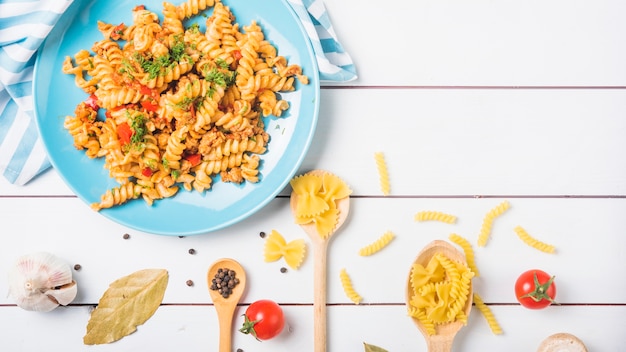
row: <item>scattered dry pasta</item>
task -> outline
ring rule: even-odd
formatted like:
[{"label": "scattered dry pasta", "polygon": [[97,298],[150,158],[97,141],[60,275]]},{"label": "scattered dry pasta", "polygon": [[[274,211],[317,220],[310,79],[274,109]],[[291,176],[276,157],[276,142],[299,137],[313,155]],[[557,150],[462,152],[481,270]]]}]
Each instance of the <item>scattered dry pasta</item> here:
[{"label": "scattered dry pasta", "polygon": [[359,250],[359,256],[369,256],[374,254],[380,251],[388,245],[396,237],[391,231],[387,231],[376,240],[370,244],[363,247]]},{"label": "scattered dry pasta", "polygon": [[530,235],[528,233],[525,229],[520,226],[515,226],[514,230],[518,236],[523,242],[532,247],[543,252],[551,254],[555,252],[555,246],[551,245],[538,240]]},{"label": "scattered dry pasta", "polygon": [[321,175],[309,173],[295,177],[290,181],[294,194],[297,194],[295,208],[295,220],[298,225],[314,223],[317,231],[324,239],[335,229],[339,219],[339,210],[337,207],[337,201],[348,197],[352,191],[344,181],[335,175],[325,172]]},{"label": "scattered dry pasta", "polygon": [[388,169],[384,156],[383,152],[375,152],[374,156],[379,176],[381,190],[385,196],[389,195],[390,191],[390,182],[389,178]]},{"label": "scattered dry pasta", "polygon": [[[180,188],[202,192],[209,189],[217,174],[223,182],[259,182],[260,155],[266,151],[269,140],[262,118],[271,114],[279,118],[290,105],[278,93],[296,90],[296,83],[309,84],[299,65],[291,65],[266,38],[260,26],[254,21],[241,27],[228,7],[218,1],[200,1],[188,0],[177,6],[164,1],[161,16],[142,5],[133,8],[133,21],[130,25],[99,22],[98,27],[104,38],[93,45],[92,52],[84,49],[64,61],[61,71],[75,76],[75,84],[91,96],[76,107],[74,116],[66,116],[64,126],[73,138],[75,149],[84,150],[89,158],[105,158],[104,166],[120,186],[106,192],[99,203],[91,204],[94,210],[112,207],[141,197],[150,205],[156,200],[174,196]],[[183,26],[183,21],[211,7],[213,11],[207,19],[204,32],[198,24]],[[98,117],[98,109],[106,110],[104,120]]]},{"label": "scattered dry pasta", "polygon": [[446,223],[450,224],[454,224],[456,221],[456,216],[438,211],[421,211],[416,213],[414,217],[415,221],[437,221]]},{"label": "scattered dry pasta", "polygon": [[467,324],[467,317],[464,312],[464,307],[468,304],[471,291],[471,280],[474,274],[467,265],[450,259],[442,253],[436,253],[429,261],[425,267],[417,263],[413,264],[410,274],[410,296],[408,304],[408,314],[423,323],[427,333],[431,335],[436,334],[436,325],[457,321]]},{"label": "scattered dry pasta", "polygon": [[362,301],[362,297],[356,292],[354,288],[350,277],[345,268],[340,270],[340,280],[344,291],[346,295],[353,303],[358,304]]},{"label": "scattered dry pasta", "polygon": [[463,237],[457,234],[452,233],[454,234],[450,234],[449,239],[454,243],[460,246],[464,252],[469,267],[473,272],[475,277],[479,277],[479,272],[475,261],[475,257],[473,249],[469,241]]},{"label": "scattered dry pasta", "polygon": [[485,216],[479,233],[478,240],[478,246],[483,247],[485,246],[490,236],[493,224],[495,218],[501,215],[511,207],[508,201],[503,201],[495,207],[490,210]]},{"label": "scattered dry pasta", "polygon": [[480,296],[476,293],[474,293],[473,298],[474,303],[476,307],[482,314],[486,320],[490,328],[494,334],[498,335],[503,333],[502,329],[497,321],[490,308],[485,304]]},{"label": "scattered dry pasta", "polygon": [[273,230],[265,241],[264,252],[264,258],[266,262],[273,262],[283,258],[287,264],[289,266],[294,269],[298,269],[304,260],[306,252],[306,242],[302,239],[293,240],[287,243],[283,236],[275,230]]}]

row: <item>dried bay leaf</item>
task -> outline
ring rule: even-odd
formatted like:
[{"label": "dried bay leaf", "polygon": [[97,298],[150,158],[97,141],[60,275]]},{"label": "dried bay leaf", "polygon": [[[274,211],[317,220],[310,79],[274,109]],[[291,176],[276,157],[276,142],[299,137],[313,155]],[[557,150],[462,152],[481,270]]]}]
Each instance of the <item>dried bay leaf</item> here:
[{"label": "dried bay leaf", "polygon": [[162,302],[168,282],[168,272],[163,269],[143,269],[110,283],[109,287],[100,299],[97,307],[92,311],[83,340],[85,345],[93,345],[110,343],[118,340],[136,331],[138,326],[146,322],[156,311]]},{"label": "dried bay leaf", "polygon": [[365,349],[365,352],[388,352],[387,350],[380,347],[374,345],[368,344],[364,342],[363,344]]}]

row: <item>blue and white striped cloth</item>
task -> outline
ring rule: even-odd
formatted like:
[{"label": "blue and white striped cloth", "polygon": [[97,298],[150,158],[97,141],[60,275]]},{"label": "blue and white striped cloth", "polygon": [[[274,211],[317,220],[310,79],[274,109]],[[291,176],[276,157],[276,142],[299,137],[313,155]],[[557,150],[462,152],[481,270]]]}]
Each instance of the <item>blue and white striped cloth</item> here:
[{"label": "blue and white striped cloth", "polygon": [[[32,95],[32,86],[33,70],[37,51],[60,17],[74,0],[0,0],[0,173],[13,184],[23,185],[50,167],[44,147],[39,137],[34,116],[34,103]],[[287,0],[302,22],[313,46],[320,71],[320,82],[344,82],[356,79],[356,72],[352,60],[339,43],[322,0]]]}]

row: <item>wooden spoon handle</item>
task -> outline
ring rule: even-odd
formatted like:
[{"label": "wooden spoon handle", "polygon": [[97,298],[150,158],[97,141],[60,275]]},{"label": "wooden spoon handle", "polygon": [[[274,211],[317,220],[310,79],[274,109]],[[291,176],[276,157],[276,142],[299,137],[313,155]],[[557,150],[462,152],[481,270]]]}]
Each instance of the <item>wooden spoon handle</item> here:
[{"label": "wooden spoon handle", "polygon": [[428,352],[452,352],[452,347],[454,335],[450,336],[436,335],[427,340]]},{"label": "wooden spoon handle", "polygon": [[218,309],[217,312],[219,324],[219,352],[232,352],[232,326],[234,310],[234,307],[228,307],[228,309]]},{"label": "wooden spoon handle", "polygon": [[317,243],[314,247],[314,260],[315,264],[314,269],[314,300],[313,304],[314,314],[314,352],[326,352],[327,338],[326,334],[327,330],[326,305],[327,285],[327,245],[325,241],[321,243]]}]

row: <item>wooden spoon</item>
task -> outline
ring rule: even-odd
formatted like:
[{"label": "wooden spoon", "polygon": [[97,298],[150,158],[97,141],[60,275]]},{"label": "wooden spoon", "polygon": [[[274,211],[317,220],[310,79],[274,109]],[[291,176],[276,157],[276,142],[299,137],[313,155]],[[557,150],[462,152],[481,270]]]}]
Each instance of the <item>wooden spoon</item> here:
[{"label": "wooden spoon", "polygon": [[[336,200],[336,206],[339,211],[338,216],[338,221],[334,230],[324,239],[317,231],[315,224],[314,222],[300,225],[310,238],[312,243],[314,264],[314,302],[313,306],[314,310],[314,352],[322,352],[326,351],[327,338],[326,335],[326,306],[327,284],[327,252],[328,244],[332,237],[343,224],[348,216],[350,203],[349,196],[341,199]],[[293,213],[296,214],[298,195],[292,192],[290,198],[290,206]],[[328,172],[321,170],[313,170],[307,173],[320,176]]]},{"label": "wooden spoon", "polygon": [[[432,335],[428,334],[423,324],[417,318],[412,318],[426,340],[429,352],[447,352],[451,351],[454,338],[457,333],[464,325],[462,321],[456,321],[448,323],[435,325],[436,334]],[[438,253],[442,253],[451,260],[467,264],[465,256],[448,242],[441,240],[435,240],[422,249],[413,263],[420,264],[425,267],[434,255]],[[473,300],[473,286],[470,282],[469,296],[463,309],[465,315],[469,318]],[[407,282],[406,301],[407,307],[410,307],[410,300],[413,293],[410,280],[410,272]]]},{"label": "wooden spoon", "polygon": [[[242,266],[236,261],[232,259],[223,258],[214,262],[209,269],[207,275],[208,286],[210,295],[215,307],[218,316],[220,333],[219,338],[219,352],[231,352],[232,340],[232,324],[234,312],[246,286],[246,273]],[[239,279],[239,283],[232,289],[232,293],[225,299],[217,290],[211,290],[212,281],[220,268],[226,268],[235,271],[235,277]]]}]

